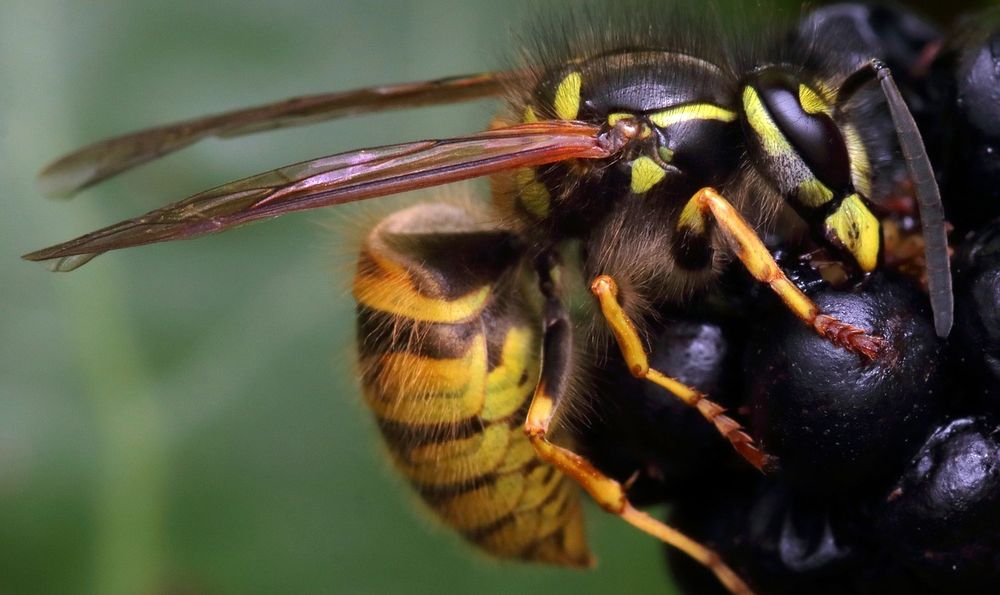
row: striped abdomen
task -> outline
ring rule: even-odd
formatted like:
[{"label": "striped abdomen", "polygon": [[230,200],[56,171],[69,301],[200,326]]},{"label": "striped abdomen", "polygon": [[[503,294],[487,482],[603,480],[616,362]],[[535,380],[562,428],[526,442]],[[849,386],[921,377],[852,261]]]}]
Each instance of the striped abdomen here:
[{"label": "striped abdomen", "polygon": [[507,233],[473,226],[474,219],[463,208],[437,204],[418,206],[392,215],[372,230],[360,254],[353,290],[358,304],[359,350],[365,399],[376,416],[395,463],[438,516],[472,542],[495,556],[573,565],[587,564],[590,559],[584,536],[578,490],[572,482],[537,456],[522,428],[539,373],[539,326],[517,293],[516,269],[520,256]]}]

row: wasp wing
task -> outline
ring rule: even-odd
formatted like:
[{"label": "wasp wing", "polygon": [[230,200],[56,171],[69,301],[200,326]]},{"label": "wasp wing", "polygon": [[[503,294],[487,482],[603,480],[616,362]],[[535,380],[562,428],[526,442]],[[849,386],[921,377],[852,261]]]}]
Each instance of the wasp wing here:
[{"label": "wasp wing", "polygon": [[100,141],[63,156],[43,169],[39,176],[39,185],[43,193],[52,196],[67,196],[117,174],[210,137],[230,137],[266,130],[302,125],[345,116],[395,109],[451,103],[498,95],[508,82],[522,75],[514,70],[410,83],[365,88],[344,92],[296,97],[282,101],[193,119],[144,130]]},{"label": "wasp wing", "polygon": [[530,167],[571,159],[597,159],[610,157],[620,149],[620,143],[608,140],[598,127],[574,121],[548,121],[500,128],[466,137],[424,141],[352,151],[295,164],[223,185],[132,219],[121,222],[61,244],[25,255],[26,259],[36,261],[55,260],[54,269],[63,271],[75,269],[102,252],[158,242],[192,238],[229,229],[243,224],[292,212],[340,204],[482,176],[513,168]]}]

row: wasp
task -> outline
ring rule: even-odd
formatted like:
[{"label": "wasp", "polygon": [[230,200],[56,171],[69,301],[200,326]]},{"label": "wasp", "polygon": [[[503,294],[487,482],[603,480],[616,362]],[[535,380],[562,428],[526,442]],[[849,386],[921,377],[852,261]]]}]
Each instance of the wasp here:
[{"label": "wasp", "polygon": [[[877,359],[887,347],[882,339],[823,312],[782,270],[759,236],[766,229],[800,246],[817,245],[841,258],[853,278],[877,270],[884,254],[881,226],[874,207],[884,196],[879,177],[888,170],[905,172],[921,217],[930,292],[938,334],[946,335],[951,325],[950,275],[941,201],[923,142],[889,67],[877,54],[860,58],[837,50],[837,40],[817,34],[791,40],[776,30],[762,43],[696,7],[637,3],[590,11],[541,27],[521,63],[509,70],[306,97],[180,122],[100,141],[53,162],[40,176],[53,194],[70,194],[207,137],[232,136],[354,114],[502,96],[508,103],[484,133],[361,149],[294,164],[217,187],[25,257],[68,272],[106,251],[208,235],[262,219],[486,176],[491,180],[490,205],[422,204],[394,213],[375,225],[360,248],[354,280],[362,390],[397,466],[435,513],[472,543],[494,556],[572,566],[590,565],[579,498],[580,487],[607,511],[703,563],[732,593],[750,593],[749,587],[716,553],[632,505],[625,486],[580,454],[558,423],[574,396],[589,390],[583,371],[602,338],[611,335],[631,375],[660,386],[702,415],[750,465],[765,471],[775,463],[724,409],[704,394],[651,367],[643,332],[663,303],[684,307],[712,295],[724,270],[737,265],[774,292],[795,315],[822,337],[862,358]],[[594,298],[587,321],[570,316],[567,279],[582,278]]]}]

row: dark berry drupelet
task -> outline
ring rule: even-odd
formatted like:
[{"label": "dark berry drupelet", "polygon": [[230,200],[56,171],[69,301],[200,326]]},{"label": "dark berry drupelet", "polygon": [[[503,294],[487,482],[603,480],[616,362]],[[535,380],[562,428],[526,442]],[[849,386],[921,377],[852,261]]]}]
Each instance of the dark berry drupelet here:
[{"label": "dark berry drupelet", "polygon": [[968,417],[945,423],[931,434],[875,513],[876,534],[887,547],[934,585],[961,593],[996,592],[1000,579],[1000,424],[995,417]]},{"label": "dark berry drupelet", "polygon": [[934,422],[941,407],[940,387],[943,367],[942,344],[935,334],[926,296],[908,280],[879,272],[854,291],[826,289],[812,296],[823,311],[883,338],[887,345],[874,361],[848,351],[817,335],[783,308],[776,308],[773,315],[755,327],[749,342],[745,364],[752,434],[769,453],[778,457],[784,479],[799,488],[826,493],[852,493],[875,490],[891,481]]},{"label": "dark berry drupelet", "polygon": [[1000,411],[1000,220],[994,220],[966,240],[955,259],[956,275],[956,325],[951,338],[954,350],[966,375],[966,392],[986,392],[994,410]]}]

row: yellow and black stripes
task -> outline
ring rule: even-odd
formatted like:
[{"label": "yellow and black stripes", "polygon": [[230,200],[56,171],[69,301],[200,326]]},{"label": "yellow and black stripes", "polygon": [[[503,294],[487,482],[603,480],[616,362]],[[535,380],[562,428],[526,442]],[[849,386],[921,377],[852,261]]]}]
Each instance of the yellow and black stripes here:
[{"label": "yellow and black stripes", "polygon": [[852,126],[837,124],[833,95],[829,90],[811,87],[786,70],[774,67],[756,72],[743,87],[741,93],[743,120],[751,156],[765,172],[778,191],[813,228],[833,245],[853,257],[862,270],[871,271],[876,267],[882,251],[878,219],[870,212],[862,193],[869,189],[869,162],[859,138]]},{"label": "yellow and black stripes", "polygon": [[[360,356],[364,397],[375,414],[395,464],[439,518],[482,549],[496,556],[567,565],[589,564],[577,487],[536,454],[522,427],[539,374],[540,337],[533,317],[517,296],[514,274],[519,256],[515,249],[503,256],[501,232],[489,229],[455,233],[456,221],[472,217],[456,207],[428,205],[397,213],[375,228],[362,251],[355,285],[358,310]],[[382,293],[394,292],[392,300]]]}]

